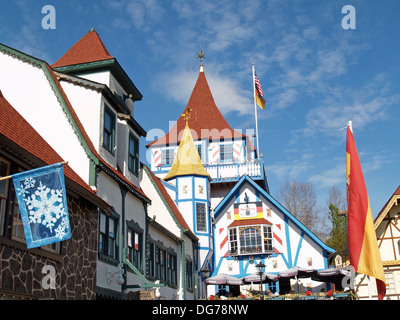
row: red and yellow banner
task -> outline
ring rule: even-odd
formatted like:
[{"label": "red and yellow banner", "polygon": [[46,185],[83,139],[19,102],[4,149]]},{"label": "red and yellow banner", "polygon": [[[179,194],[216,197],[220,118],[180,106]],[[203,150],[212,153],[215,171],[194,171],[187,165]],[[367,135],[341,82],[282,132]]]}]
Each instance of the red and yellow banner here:
[{"label": "red and yellow banner", "polygon": [[251,219],[258,219],[263,218],[263,208],[262,203],[263,202],[259,201],[258,202],[240,203],[235,203],[234,206],[234,220]]},{"label": "red and yellow banner", "polygon": [[347,132],[346,155],[347,196],[348,198],[348,240],[350,259],[350,264],[354,267],[356,272],[365,274],[376,278],[378,297],[381,300],[385,296],[386,288],[384,272],[377,241],[371,210],[366,187],[356,146],[351,128],[348,125]]}]

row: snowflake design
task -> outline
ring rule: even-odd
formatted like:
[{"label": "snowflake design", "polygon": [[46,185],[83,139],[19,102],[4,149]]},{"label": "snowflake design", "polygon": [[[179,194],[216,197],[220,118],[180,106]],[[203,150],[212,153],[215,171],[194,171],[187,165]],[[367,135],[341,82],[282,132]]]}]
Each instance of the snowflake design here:
[{"label": "snowflake design", "polygon": [[[62,190],[51,189],[39,182],[39,185],[34,193],[30,196],[24,198],[28,211],[29,223],[38,223],[46,226],[52,233],[54,225],[58,222],[61,217],[67,216],[63,206],[63,197]],[[58,234],[61,234],[61,230],[66,226],[62,226],[59,230]],[[24,181],[26,182],[28,178]]]},{"label": "snowflake design", "polygon": [[21,184],[20,188],[17,188],[17,195],[19,195],[17,196],[22,195],[22,196],[24,199],[27,193],[28,195],[29,191],[28,191],[26,186]]},{"label": "snowflake design", "polygon": [[34,188],[35,186],[35,182],[36,182],[34,178],[30,177],[28,177],[24,180],[24,184],[26,189],[30,188]]},{"label": "snowflake design", "polygon": [[64,217],[58,227],[55,229],[56,237],[60,238],[60,239],[64,237],[67,233],[69,226],[68,219]]}]

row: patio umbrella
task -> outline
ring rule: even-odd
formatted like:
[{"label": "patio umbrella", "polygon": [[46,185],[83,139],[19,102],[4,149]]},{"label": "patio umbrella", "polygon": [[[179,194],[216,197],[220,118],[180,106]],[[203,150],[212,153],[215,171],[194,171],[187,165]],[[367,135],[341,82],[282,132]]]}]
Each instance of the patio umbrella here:
[{"label": "patio umbrella", "polygon": [[308,278],[314,276],[317,272],[315,269],[299,267],[298,268],[297,266],[290,269],[283,271],[278,274],[279,276],[279,278]]},{"label": "patio umbrella", "polygon": [[[242,278],[243,282],[246,283],[259,283],[260,281],[260,276],[258,272],[256,272],[254,273],[249,275]],[[273,282],[278,281],[278,275],[273,274],[263,273],[261,279],[262,279],[262,283],[270,282],[273,281]]]},{"label": "patio umbrella", "polygon": [[312,280],[323,282],[336,282],[340,281],[346,276],[350,277],[351,276],[351,272],[347,270],[344,270],[333,268],[323,270],[319,271],[314,275],[313,274]]},{"label": "patio umbrella", "polygon": [[240,285],[242,284],[242,280],[232,276],[225,274],[218,274],[218,275],[208,278],[203,282],[207,284],[208,285],[233,285]]}]

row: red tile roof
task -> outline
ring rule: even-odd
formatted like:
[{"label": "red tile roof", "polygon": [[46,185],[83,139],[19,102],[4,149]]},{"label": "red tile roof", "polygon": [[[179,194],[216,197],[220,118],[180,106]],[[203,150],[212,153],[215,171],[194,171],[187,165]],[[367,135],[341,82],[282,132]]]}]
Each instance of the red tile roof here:
[{"label": "red tile roof", "polygon": [[[36,158],[41,160],[48,165],[65,161],[57,153],[40,135],[11,105],[4,97],[0,90],[0,134],[20,147]],[[94,195],[95,193],[78,174],[75,173],[67,163],[64,167],[64,172],[67,177]]]},{"label": "red tile roof", "polygon": [[[203,139],[218,140],[222,138],[228,139],[245,137],[246,136],[232,129],[223,116],[217,107],[206,79],[204,72],[200,72],[194,88],[188,102],[187,107],[191,107],[190,118],[188,123],[192,133],[193,139],[198,140]],[[148,144],[147,147],[154,145],[162,145],[179,143],[185,127],[185,120],[183,116],[180,116],[173,128],[164,136]],[[182,114],[186,111],[186,107]]]},{"label": "red tile roof", "polygon": [[54,68],[84,63],[104,60],[113,59],[113,58],[108,51],[104,45],[97,32],[92,29],[87,33],[76,43],[56,62],[51,66]]}]

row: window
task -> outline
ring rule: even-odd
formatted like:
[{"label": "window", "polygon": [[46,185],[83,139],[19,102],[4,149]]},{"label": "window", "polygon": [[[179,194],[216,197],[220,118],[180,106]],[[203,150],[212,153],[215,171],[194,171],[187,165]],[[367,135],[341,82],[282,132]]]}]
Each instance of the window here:
[{"label": "window", "polygon": [[205,232],[207,231],[206,218],[206,205],[203,203],[196,203],[196,221],[197,231],[201,232]]},{"label": "window", "polygon": [[141,269],[142,267],[142,234],[133,230],[128,228],[128,234],[127,232],[128,240],[127,238],[128,254],[128,259],[136,268]]},{"label": "window", "polygon": [[235,228],[231,228],[233,229],[228,229],[229,231],[229,251],[231,255],[237,255],[238,251],[237,253],[238,248],[237,247],[237,229]]},{"label": "window", "polygon": [[129,149],[128,162],[128,166],[129,170],[137,176],[138,175],[139,167],[139,142],[137,138],[132,134],[130,134],[129,141]]},{"label": "window", "polygon": [[[5,180],[0,181],[0,235],[2,235],[4,231],[4,227],[5,211],[7,195],[8,193],[9,179]],[[9,175],[10,165],[10,164],[1,158],[0,159],[0,177],[3,177]]]},{"label": "window", "polygon": [[100,232],[99,237],[99,254],[115,259],[118,259],[118,247],[116,239],[117,239],[118,226],[118,222],[117,218],[109,216],[102,212],[100,212],[99,227]]},{"label": "window", "polygon": [[199,154],[201,161],[202,159],[202,145],[197,145],[197,150]]},{"label": "window", "polygon": [[177,285],[177,258],[176,254],[172,253],[173,252],[168,252],[167,257],[167,280],[170,285]]},{"label": "window", "polygon": [[220,147],[220,161],[223,162],[229,162],[233,161],[233,145],[231,144],[221,144]]},{"label": "window", "polygon": [[162,165],[171,165],[173,163],[174,159],[174,149],[165,149],[163,150],[162,151]]},{"label": "window", "polygon": [[105,104],[104,111],[104,115],[103,136],[103,146],[109,151],[113,154],[114,154],[115,141],[115,115]]},{"label": "window", "polygon": [[385,272],[386,291],[386,294],[392,294],[396,293],[395,286],[395,284],[393,272]]},{"label": "window", "polygon": [[152,277],[156,276],[155,275],[154,268],[154,262],[155,246],[153,242],[148,242],[147,245],[147,256],[146,263],[147,267],[146,270],[147,276]]},{"label": "window", "polygon": [[274,253],[272,225],[252,225],[250,226],[236,226],[228,229],[229,252],[231,256],[251,254],[269,254]]},{"label": "window", "polygon": [[14,196],[14,201],[10,202],[10,206],[12,207],[13,220],[12,229],[12,237],[13,239],[17,239],[25,241],[25,236],[22,219],[21,216],[17,199]]},{"label": "window", "polygon": [[188,260],[186,260],[186,273],[185,271],[186,277],[186,287],[189,289],[193,289],[193,265],[192,261]]},{"label": "window", "polygon": [[264,228],[264,252],[274,252],[273,244],[273,240],[272,227],[269,225],[264,225],[263,230]]},{"label": "window", "polygon": [[241,231],[240,240],[240,253],[243,254],[261,253],[262,251],[262,241],[261,237],[260,228],[252,227],[251,228],[247,228],[243,230],[239,230]]},{"label": "window", "polygon": [[[12,238],[15,239],[25,242],[25,236],[21,214],[19,209],[19,205],[17,199],[15,191],[14,186],[15,185],[11,184],[11,197],[9,205],[11,209],[10,209],[12,213]],[[23,168],[19,168],[18,172],[23,172]]]},{"label": "window", "polygon": [[156,278],[162,281],[166,281],[166,251],[163,249],[159,247],[156,247],[155,262],[156,268]]}]

